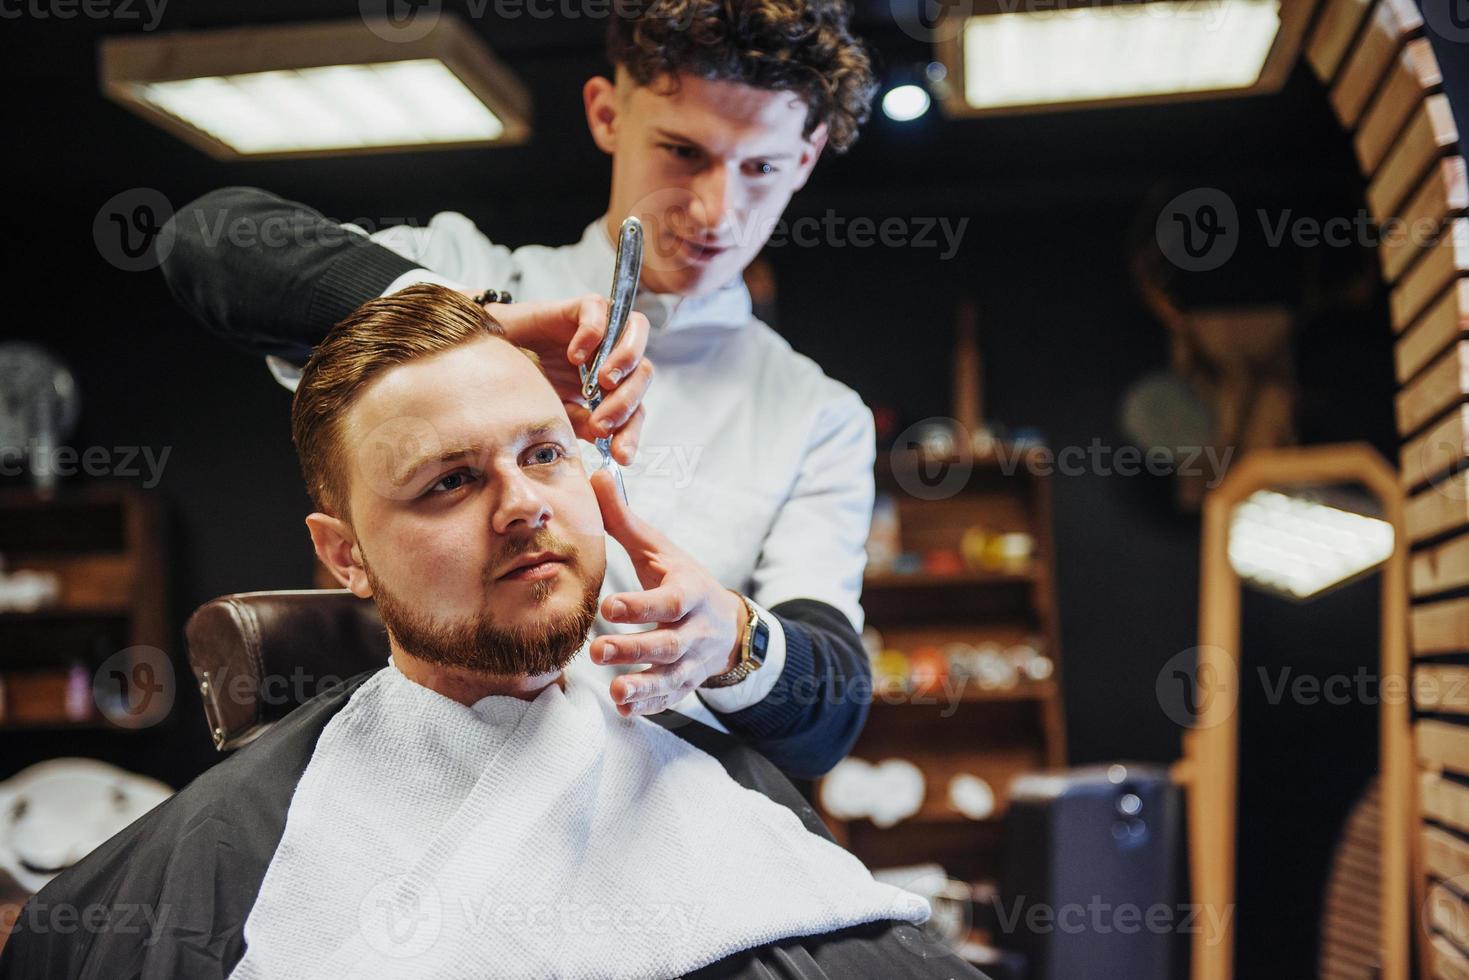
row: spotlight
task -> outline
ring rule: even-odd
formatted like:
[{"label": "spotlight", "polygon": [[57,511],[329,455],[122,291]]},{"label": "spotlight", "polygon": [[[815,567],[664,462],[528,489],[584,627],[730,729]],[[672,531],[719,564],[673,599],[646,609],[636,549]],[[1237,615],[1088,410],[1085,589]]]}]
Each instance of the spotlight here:
[{"label": "spotlight", "polygon": [[931,100],[927,92],[920,86],[913,84],[902,84],[891,89],[883,96],[882,107],[884,114],[895,121],[904,122],[919,118],[929,110]]}]

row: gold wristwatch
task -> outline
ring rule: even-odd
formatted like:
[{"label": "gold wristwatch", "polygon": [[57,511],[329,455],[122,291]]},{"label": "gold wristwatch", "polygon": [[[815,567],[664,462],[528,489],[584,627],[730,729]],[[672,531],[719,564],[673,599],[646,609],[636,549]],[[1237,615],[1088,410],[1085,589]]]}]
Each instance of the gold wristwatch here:
[{"label": "gold wristwatch", "polygon": [[768,624],[763,620],[753,602],[740,593],[734,592],[746,606],[748,618],[742,631],[739,660],[733,668],[724,673],[710,677],[699,686],[705,688],[721,688],[737,684],[763,665],[768,651],[770,632]]}]

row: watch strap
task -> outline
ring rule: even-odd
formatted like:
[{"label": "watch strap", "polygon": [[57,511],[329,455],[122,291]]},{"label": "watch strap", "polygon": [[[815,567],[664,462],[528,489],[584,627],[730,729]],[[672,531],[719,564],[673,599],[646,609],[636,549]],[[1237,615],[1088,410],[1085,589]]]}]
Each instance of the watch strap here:
[{"label": "watch strap", "polygon": [[706,679],[700,686],[706,688],[717,688],[730,686],[737,683],[762,666],[769,640],[769,628],[760,618],[759,611],[751,601],[741,593],[735,592],[745,606],[748,615],[742,630],[740,645],[740,658],[736,665],[730,670]]}]

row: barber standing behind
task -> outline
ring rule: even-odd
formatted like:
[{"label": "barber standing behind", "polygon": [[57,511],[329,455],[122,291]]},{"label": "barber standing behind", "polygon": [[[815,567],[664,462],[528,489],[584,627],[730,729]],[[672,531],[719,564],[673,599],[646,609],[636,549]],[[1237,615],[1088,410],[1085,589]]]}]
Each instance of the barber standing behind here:
[{"label": "barber standing behind", "polygon": [[[594,663],[655,665],[611,681],[611,695],[631,712],[652,713],[667,707],[717,724],[744,738],[791,776],[814,778],[848,753],[865,720],[870,689],[859,599],[873,496],[874,433],[871,415],[860,399],[754,317],[742,276],[826,146],[843,153],[866,118],[875,83],[867,54],[849,30],[844,0],[645,0],[634,17],[612,16],[607,41],[615,78],[593,77],[582,91],[594,143],[613,158],[609,207],[572,246],[507,248],[494,244],[458,212],[437,213],[426,227],[397,226],[369,236],[258,189],[228,188],[206,194],[175,214],[176,244],[163,268],[174,296],[212,330],[266,357],[275,376],[292,390],[312,346],[360,303],[419,282],[439,283],[478,297],[487,289],[507,290],[516,302],[485,304],[513,341],[577,365],[588,359],[604,302],[563,297],[605,293],[612,277],[616,232],[625,215],[639,216],[647,233],[638,309],[645,317],[615,364],[624,379],[598,413],[619,430],[613,449],[624,462],[638,443],[641,453],[626,474],[628,497],[642,519],[682,548],[658,589],[645,593],[626,551],[610,543],[599,636],[589,647]],[[232,245],[226,230],[238,222],[291,229],[290,246]],[[650,369],[635,356],[643,338],[659,377],[634,415]],[[582,437],[598,434],[591,421],[572,412]],[[625,631],[650,621],[662,624],[642,637]]]}]

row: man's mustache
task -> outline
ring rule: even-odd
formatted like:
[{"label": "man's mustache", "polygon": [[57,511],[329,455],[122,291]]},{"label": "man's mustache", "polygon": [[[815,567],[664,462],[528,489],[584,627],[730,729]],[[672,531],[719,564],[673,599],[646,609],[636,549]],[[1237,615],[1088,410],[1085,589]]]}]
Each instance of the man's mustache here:
[{"label": "man's mustache", "polygon": [[523,554],[545,551],[554,553],[564,558],[567,565],[571,567],[579,567],[579,550],[576,546],[547,530],[542,530],[529,537],[507,541],[497,552],[486,570],[487,583],[494,580],[502,569]]}]

